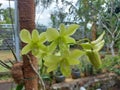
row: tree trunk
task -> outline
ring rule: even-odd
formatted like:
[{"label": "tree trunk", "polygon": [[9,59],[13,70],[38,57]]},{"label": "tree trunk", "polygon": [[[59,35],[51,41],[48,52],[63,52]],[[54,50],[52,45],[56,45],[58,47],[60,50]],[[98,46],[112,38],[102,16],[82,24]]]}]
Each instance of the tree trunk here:
[{"label": "tree trunk", "polygon": [[110,49],[113,57],[114,56],[115,56],[114,46],[114,42],[113,39],[110,45]]},{"label": "tree trunk", "polygon": [[[35,27],[35,5],[34,0],[18,0],[19,17],[20,29],[24,29],[24,28],[30,31],[31,33],[32,31]],[[23,74],[25,81],[24,79],[25,83],[25,90],[38,90],[38,77],[37,79],[36,74],[32,68],[26,55],[23,55]],[[31,61],[32,61],[32,63],[37,70],[37,59],[30,53],[29,53]],[[26,46],[25,45],[25,43],[22,43],[22,47]]]},{"label": "tree trunk", "polygon": [[96,30],[97,32],[96,27],[96,22],[93,22],[91,30],[92,30],[92,40],[96,40]]}]

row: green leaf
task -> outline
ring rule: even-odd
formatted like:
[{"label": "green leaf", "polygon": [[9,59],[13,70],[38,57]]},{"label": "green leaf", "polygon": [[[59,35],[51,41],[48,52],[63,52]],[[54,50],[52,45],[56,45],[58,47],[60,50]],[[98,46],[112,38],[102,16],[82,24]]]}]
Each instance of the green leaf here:
[{"label": "green leaf", "polygon": [[59,29],[60,27],[60,35],[63,36],[64,36],[66,29],[65,25],[64,24],[60,24]]},{"label": "green leaf", "polygon": [[75,24],[71,24],[67,29],[65,35],[70,36],[68,35],[73,35],[79,27],[79,25]]},{"label": "green leaf", "polygon": [[31,40],[31,36],[29,31],[25,29],[23,29],[22,31],[21,29],[20,36],[21,41],[23,41],[25,43],[29,43]]},{"label": "green leaf", "polygon": [[38,31],[34,29],[32,32],[32,41],[34,42],[38,42],[39,38],[39,32]]},{"label": "green leaf", "polygon": [[[41,79],[46,80],[51,80],[51,78],[49,74],[44,74],[40,76],[43,78]],[[39,90],[39,89],[38,88],[38,90]]]},{"label": "green leaf", "polygon": [[23,84],[19,84],[16,86],[16,90],[22,90],[24,85]]},{"label": "green leaf", "polygon": [[65,37],[66,41],[66,43],[73,44],[77,43],[76,42],[74,38],[70,37]]},{"label": "green leaf", "polygon": [[22,52],[21,50],[22,55],[26,54],[31,51],[31,46],[32,45],[28,44],[27,45],[23,47]]},{"label": "green leaf", "polygon": [[57,39],[59,35],[59,33],[56,29],[52,28],[48,28],[46,32],[46,37],[48,41],[52,41]]}]

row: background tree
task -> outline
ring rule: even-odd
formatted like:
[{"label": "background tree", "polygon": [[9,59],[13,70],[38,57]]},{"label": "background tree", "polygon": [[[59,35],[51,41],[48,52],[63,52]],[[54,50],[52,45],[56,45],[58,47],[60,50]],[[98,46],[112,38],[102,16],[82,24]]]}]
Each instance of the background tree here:
[{"label": "background tree", "polygon": [[36,5],[39,5],[43,6],[46,10],[49,6],[50,7],[51,4],[55,2],[55,3],[59,3],[60,2],[58,1],[63,2],[67,0],[35,0]]},{"label": "background tree", "polygon": [[[90,30],[91,32],[92,40],[95,40],[96,39],[97,27],[98,15],[102,10],[103,9],[102,6],[104,4],[104,0],[77,0],[76,4],[75,5],[72,3],[68,1],[65,2],[71,5],[69,9],[70,13],[69,14],[69,18],[73,18],[71,22],[74,21],[72,22],[76,22],[82,26],[84,28],[82,32],[82,38],[91,36],[89,35],[87,35]],[[90,23],[91,24],[91,28],[90,25],[88,29],[88,26]]]},{"label": "background tree", "polygon": [[9,7],[3,10],[3,17],[6,24],[11,24],[11,17],[14,24],[14,9]]},{"label": "background tree", "polygon": [[[0,19],[1,23],[11,24],[11,23],[11,17],[13,20],[12,21],[14,21],[14,10],[15,9],[9,7],[5,9],[3,8],[0,9]],[[0,6],[2,5],[1,3]],[[13,23],[14,23],[15,22],[13,22]]]},{"label": "background tree", "polygon": [[63,7],[61,8],[57,7],[56,6],[57,10],[54,10],[51,14],[51,18],[50,16],[52,23],[52,27],[57,28],[59,27],[60,23],[64,23],[64,21],[66,17],[67,13],[65,12]]},{"label": "background tree", "polygon": [[47,8],[55,1],[57,2],[58,0],[35,0],[36,5],[40,5],[44,7],[45,8]]},{"label": "background tree", "polygon": [[3,10],[5,10],[1,8],[2,4],[0,2],[0,24],[4,22],[2,20],[3,18]]},{"label": "background tree", "polygon": [[[107,48],[110,48],[112,55],[115,56],[115,52],[114,47],[115,49],[115,43],[116,45],[120,38],[120,6],[119,5],[120,1],[118,0],[114,1],[112,0],[108,2],[107,1],[105,7],[108,9],[106,11],[101,13],[100,16],[99,21],[100,19],[101,28],[105,30],[107,35],[106,36],[107,41],[106,39],[107,42]],[[117,48],[119,48],[118,46]]]}]

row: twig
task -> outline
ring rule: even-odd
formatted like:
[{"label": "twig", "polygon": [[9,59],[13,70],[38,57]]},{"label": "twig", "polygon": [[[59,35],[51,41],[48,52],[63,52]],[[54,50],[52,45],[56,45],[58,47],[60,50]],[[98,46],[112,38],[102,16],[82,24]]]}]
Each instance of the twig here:
[{"label": "twig", "polygon": [[8,46],[8,47],[11,51],[14,57],[16,62],[18,62],[16,55],[13,50],[10,46],[6,40],[5,41]]},{"label": "twig", "polygon": [[82,42],[83,41],[88,41],[90,44],[90,40],[87,38],[83,38],[85,39],[82,39],[76,42],[78,43],[78,44]]},{"label": "twig", "polygon": [[113,35],[112,32],[110,32],[109,28],[102,22],[101,22],[103,26],[110,34],[111,35]]},{"label": "twig", "polygon": [[7,69],[8,69],[4,64],[0,62],[0,65]]},{"label": "twig", "polygon": [[117,15],[115,14],[114,13],[115,17],[116,15],[117,21],[116,20],[117,24],[116,27],[113,33],[114,35],[116,33],[119,27],[119,19]]},{"label": "twig", "polygon": [[116,40],[118,40],[119,39],[120,31],[119,31],[116,36],[115,39]]},{"label": "twig", "polygon": [[13,66],[14,64],[10,59],[9,61]]},{"label": "twig", "polygon": [[27,55],[29,62],[32,68],[37,75],[38,76],[40,85],[42,85],[42,89],[45,90],[46,90],[45,87],[45,85],[41,77],[32,63],[31,58],[30,59],[29,55]]},{"label": "twig", "polygon": [[4,61],[0,60],[1,65],[3,66],[4,65],[7,69],[11,69],[11,67],[3,62]]}]

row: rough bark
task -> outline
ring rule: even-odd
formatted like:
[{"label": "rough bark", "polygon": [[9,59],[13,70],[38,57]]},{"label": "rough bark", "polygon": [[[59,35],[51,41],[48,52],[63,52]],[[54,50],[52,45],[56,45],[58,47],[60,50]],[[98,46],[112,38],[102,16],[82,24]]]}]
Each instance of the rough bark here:
[{"label": "rough bark", "polygon": [[[18,0],[19,17],[20,29],[20,30],[25,28],[26,29],[30,31],[31,33],[32,31],[35,27],[35,5],[34,0]],[[23,58],[23,73],[25,85],[25,90],[38,90],[38,80],[36,76],[36,74],[32,68],[26,55],[24,55]],[[30,53],[29,53],[31,61],[35,68],[37,68],[37,61],[35,57]],[[26,46],[25,45],[25,43],[22,43],[22,47]]]},{"label": "rough bark", "polygon": [[96,22],[93,22],[92,26],[91,30],[92,28],[92,40],[96,40],[96,33],[97,31],[96,26]]}]

